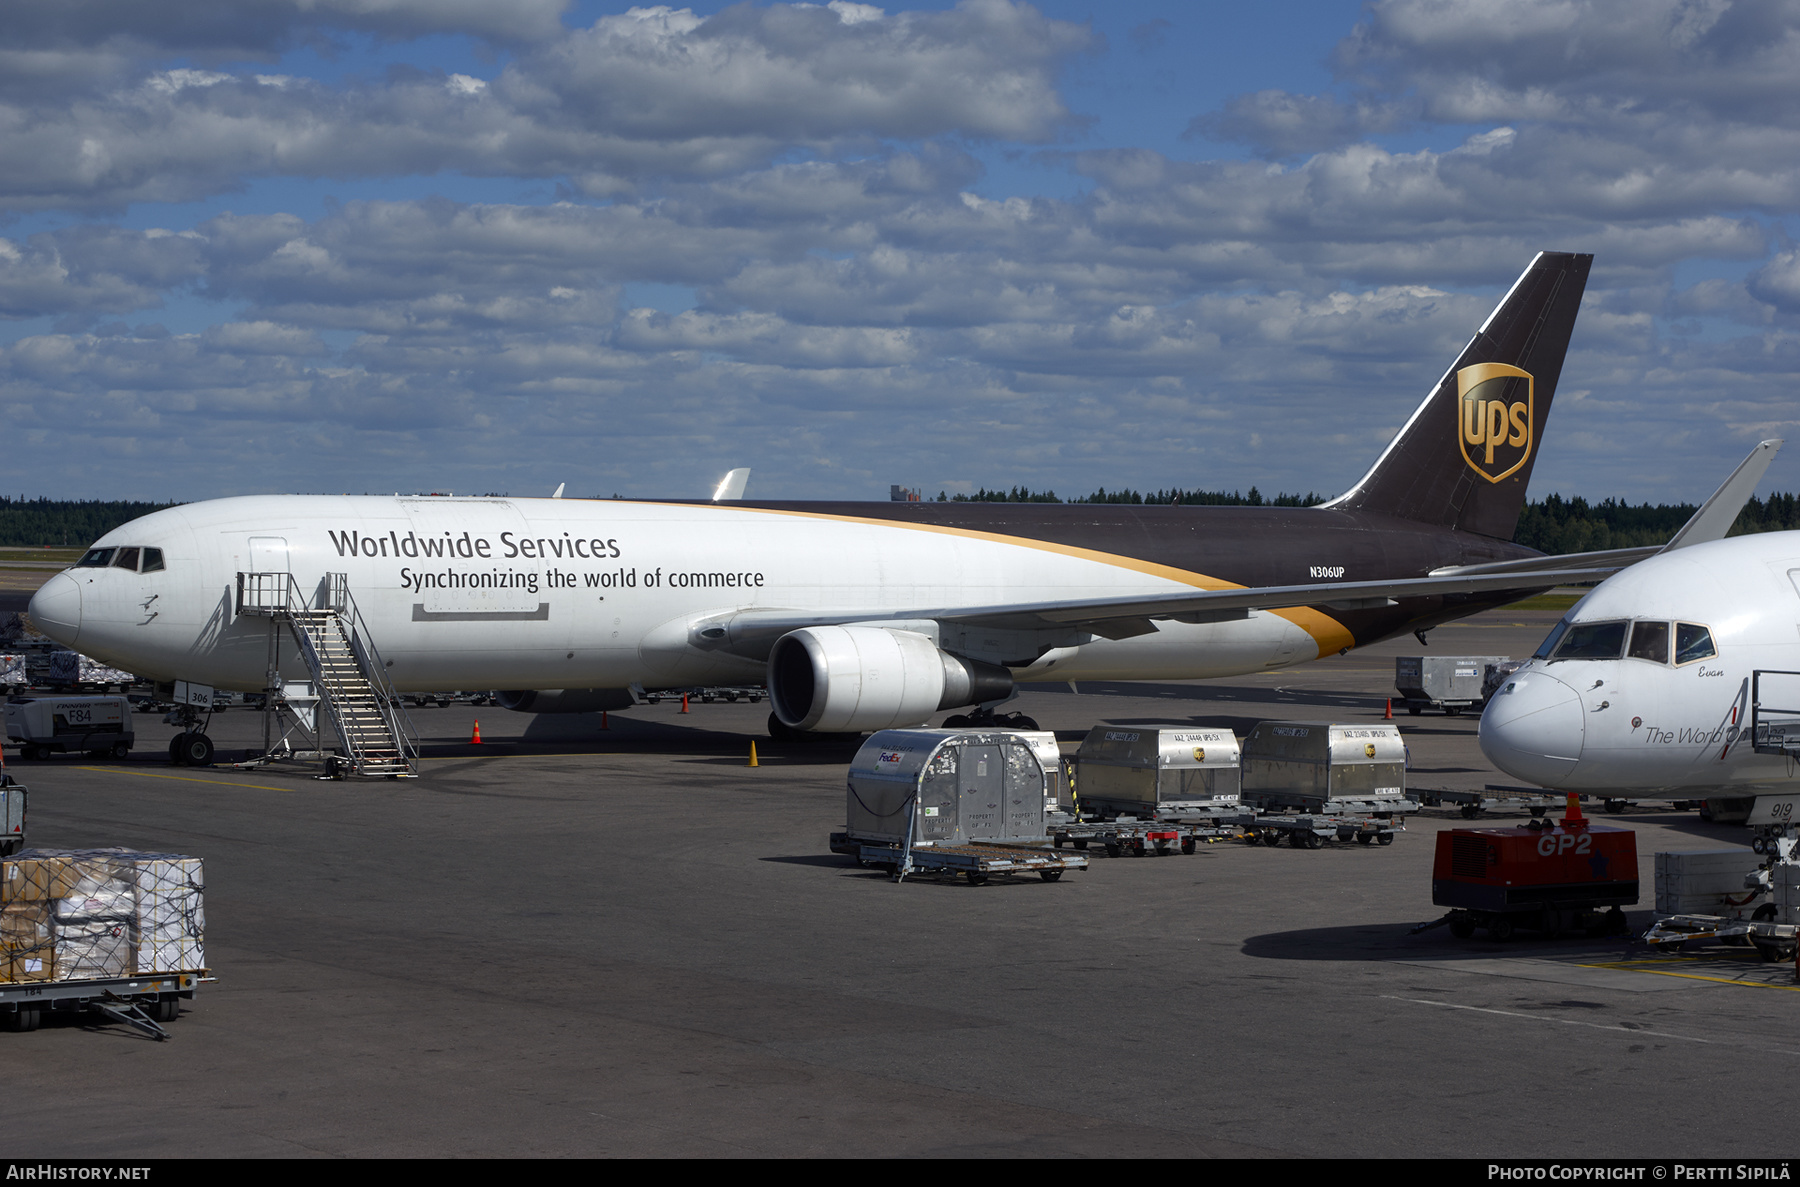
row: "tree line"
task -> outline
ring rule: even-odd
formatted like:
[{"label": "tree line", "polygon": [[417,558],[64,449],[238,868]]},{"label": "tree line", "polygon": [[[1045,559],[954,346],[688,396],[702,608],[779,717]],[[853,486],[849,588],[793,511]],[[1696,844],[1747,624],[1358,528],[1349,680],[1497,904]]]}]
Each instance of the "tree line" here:
[{"label": "tree line", "polygon": [[[1514,539],[1520,544],[1552,555],[1665,543],[1697,510],[1695,504],[1632,504],[1610,498],[1597,503],[1555,494],[1525,504]],[[130,520],[178,504],[127,501],[27,499],[0,498],[0,547],[84,546]],[[1063,500],[1050,490],[1038,492],[1019,485],[1009,490],[978,489],[973,495],[938,493],[939,502],[1063,503],[1305,507],[1326,501],[1314,492],[1265,496],[1253,485],[1247,493],[1174,488],[1144,492],[1123,488]],[[1731,530],[1732,535],[1800,529],[1800,495],[1787,492],[1749,500]]]}]

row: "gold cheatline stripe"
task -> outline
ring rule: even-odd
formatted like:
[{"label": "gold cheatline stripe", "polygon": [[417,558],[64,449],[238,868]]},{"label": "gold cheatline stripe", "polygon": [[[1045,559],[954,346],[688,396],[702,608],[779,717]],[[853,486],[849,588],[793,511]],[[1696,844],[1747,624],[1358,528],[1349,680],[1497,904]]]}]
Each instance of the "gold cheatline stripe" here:
[{"label": "gold cheatline stripe", "polygon": [[[1081,547],[981,530],[838,514],[740,506],[729,503],[703,505],[723,509],[936,533],[1030,548],[1101,563],[1179,582],[1205,591],[1245,589],[1244,585],[1166,565]],[[1265,611],[1287,620],[1308,633],[1316,642],[1319,658],[1355,644],[1353,635],[1342,623],[1309,607],[1290,607]],[[693,504],[667,504],[646,500],[632,501],[688,508]]]}]

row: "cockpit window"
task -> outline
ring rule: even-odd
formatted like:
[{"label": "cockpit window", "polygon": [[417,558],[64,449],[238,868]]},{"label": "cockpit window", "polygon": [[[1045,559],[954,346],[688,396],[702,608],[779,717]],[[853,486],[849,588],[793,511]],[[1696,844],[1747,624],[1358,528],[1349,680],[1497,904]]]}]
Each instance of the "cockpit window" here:
[{"label": "cockpit window", "polygon": [[1702,625],[1686,623],[1677,623],[1675,628],[1676,642],[1676,664],[1680,665],[1702,659],[1714,657],[1717,653],[1708,629]]},{"label": "cockpit window", "polygon": [[111,548],[91,549],[77,562],[76,567],[105,567],[110,564],[115,550]]},{"label": "cockpit window", "polygon": [[125,547],[117,550],[117,554],[113,562],[114,566],[136,572],[139,563],[140,549],[135,547]]},{"label": "cockpit window", "polygon": [[1653,622],[1643,621],[1633,624],[1628,653],[1629,657],[1663,664],[1667,662],[1669,650],[1669,624],[1665,622]]},{"label": "cockpit window", "polygon": [[141,571],[145,573],[155,572],[164,570],[163,554],[161,549],[155,548],[144,548],[143,553]]},{"label": "cockpit window", "polygon": [[1554,654],[1556,660],[1582,659],[1616,659],[1620,657],[1625,641],[1627,623],[1622,621],[1572,624]]},{"label": "cockpit window", "polygon": [[1533,659],[1544,659],[1548,658],[1571,625],[1567,618],[1558,622],[1533,655]]}]

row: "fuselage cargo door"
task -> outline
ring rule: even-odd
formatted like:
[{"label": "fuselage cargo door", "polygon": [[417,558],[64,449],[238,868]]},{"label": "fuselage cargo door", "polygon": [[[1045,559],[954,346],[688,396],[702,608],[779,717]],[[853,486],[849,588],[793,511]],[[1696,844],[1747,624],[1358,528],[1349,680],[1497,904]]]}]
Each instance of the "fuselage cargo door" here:
[{"label": "fuselage cargo door", "polygon": [[261,536],[248,538],[250,571],[260,573],[290,573],[288,545],[284,537]]},{"label": "fuselage cargo door", "polygon": [[[449,501],[443,498],[401,499],[411,530],[400,543],[402,563],[409,571],[415,621],[516,621],[547,617],[543,560],[520,554],[521,542],[533,536],[526,519],[509,500],[479,500],[481,531],[470,532],[469,500]],[[535,541],[524,546],[536,550]]]}]

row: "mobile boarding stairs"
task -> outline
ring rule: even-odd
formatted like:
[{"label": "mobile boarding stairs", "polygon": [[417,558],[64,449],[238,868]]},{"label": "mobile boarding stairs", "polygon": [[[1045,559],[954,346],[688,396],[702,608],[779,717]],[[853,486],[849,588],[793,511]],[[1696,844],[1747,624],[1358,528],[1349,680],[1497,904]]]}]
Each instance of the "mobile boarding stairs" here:
[{"label": "mobile boarding stairs", "polygon": [[[327,774],[352,774],[362,776],[417,777],[419,758],[419,739],[388,677],[369,630],[349,592],[346,573],[327,573],[310,601],[289,572],[238,572],[236,613],[270,618],[268,689],[271,708],[284,687],[277,670],[279,631],[283,624],[290,630],[338,735],[343,755],[326,757]],[[293,722],[276,742],[270,735],[270,716],[265,716],[265,754],[258,764],[275,760],[295,727],[314,732],[301,711],[285,706]]]}]

